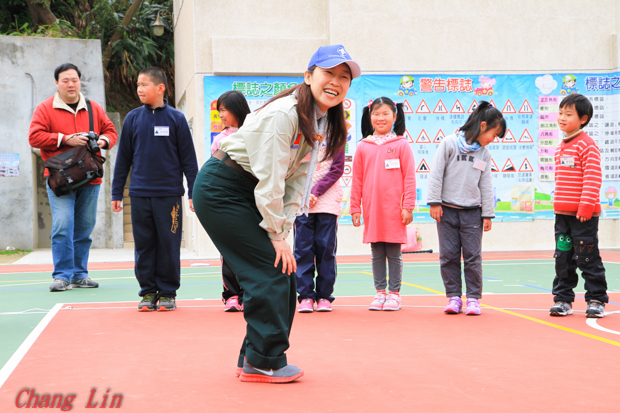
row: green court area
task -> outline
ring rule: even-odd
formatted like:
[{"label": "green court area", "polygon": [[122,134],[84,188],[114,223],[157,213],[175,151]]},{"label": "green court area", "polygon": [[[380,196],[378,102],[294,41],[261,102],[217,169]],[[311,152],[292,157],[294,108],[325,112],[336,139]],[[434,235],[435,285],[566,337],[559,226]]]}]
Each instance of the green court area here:
[{"label": "green court area", "polygon": [[[57,303],[86,303],[139,302],[138,287],[132,268],[108,270],[91,270],[89,275],[101,285],[96,289],[76,289],[51,294],[47,288],[51,281],[49,272],[4,273],[0,274],[0,345],[0,367],[3,366],[50,309]],[[549,294],[549,308],[552,304],[551,287],[554,274],[554,260],[503,260],[487,261],[483,263],[484,277],[484,294]],[[177,296],[177,300],[209,299],[220,300],[222,289],[220,267],[182,267],[182,284]],[[335,288],[334,311],[338,311],[338,297],[369,297],[368,303],[375,294],[370,263],[356,263],[338,264],[338,276]],[[404,264],[401,295],[436,295],[444,291],[437,262],[409,262]],[[620,292],[620,264],[606,261],[608,292]],[[620,303],[611,302],[607,308],[607,312],[620,310]],[[212,301],[213,307],[224,307],[219,301]],[[582,281],[576,291],[584,291]],[[404,306],[403,311],[410,311],[410,306]]]}]

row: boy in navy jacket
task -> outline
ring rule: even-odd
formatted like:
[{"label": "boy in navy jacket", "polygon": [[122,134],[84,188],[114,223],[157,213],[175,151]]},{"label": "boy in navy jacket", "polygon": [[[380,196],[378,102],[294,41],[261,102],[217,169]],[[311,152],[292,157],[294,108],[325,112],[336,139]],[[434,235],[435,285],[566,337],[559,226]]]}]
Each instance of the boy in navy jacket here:
[{"label": "boy in navy jacket", "polygon": [[131,169],[129,194],[131,201],[131,217],[135,247],[135,274],[141,288],[139,294],[143,299],[138,305],[139,311],[168,311],[176,309],[175,296],[180,284],[180,254],[182,226],[183,173],[187,179],[189,206],[193,212],[192,191],[198,168],[192,137],[184,114],[169,106],[164,96],[168,81],[163,70],[150,66],[139,73],[137,91],[143,106],[128,113],[123,124],[112,186],[112,208],[116,213],[122,210],[121,202],[128,173]]}]

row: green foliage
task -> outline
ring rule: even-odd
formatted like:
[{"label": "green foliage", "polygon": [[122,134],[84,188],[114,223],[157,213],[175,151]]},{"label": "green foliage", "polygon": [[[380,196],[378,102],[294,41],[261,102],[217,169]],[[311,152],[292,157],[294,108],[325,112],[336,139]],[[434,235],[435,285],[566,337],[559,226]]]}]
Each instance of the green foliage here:
[{"label": "green foliage", "polygon": [[30,249],[24,250],[18,249],[14,249],[16,250],[0,250],[0,255],[5,256],[14,255],[18,255],[23,256],[33,251]]},{"label": "green foliage", "polygon": [[[127,28],[121,25],[126,12],[134,0],[35,0],[41,3],[49,3],[51,10],[58,19],[54,25],[35,27],[32,17],[25,2],[21,0],[2,0],[3,6],[0,12],[0,35],[50,37],[88,39],[100,39],[103,52],[117,29],[122,29],[122,38],[113,44],[113,53],[105,74],[107,102],[112,110],[127,111],[125,106],[134,107],[140,105],[135,90],[139,71],[145,67],[154,66],[160,67],[167,73],[169,89],[166,96],[173,105],[174,103],[174,43],[172,23],[170,17],[172,12],[173,0],[159,0],[143,1]],[[166,27],[163,35],[158,37],[153,34],[151,26],[160,11],[161,19]]]}]

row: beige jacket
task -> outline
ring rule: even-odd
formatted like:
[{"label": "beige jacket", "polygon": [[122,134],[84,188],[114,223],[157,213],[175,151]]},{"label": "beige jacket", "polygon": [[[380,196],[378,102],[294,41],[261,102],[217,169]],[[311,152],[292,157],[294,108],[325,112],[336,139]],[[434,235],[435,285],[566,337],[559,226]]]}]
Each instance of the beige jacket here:
[{"label": "beige jacket", "polygon": [[299,126],[297,111],[297,100],[294,95],[276,100],[259,111],[249,114],[241,128],[221,142],[220,148],[247,171],[253,174],[259,181],[254,191],[257,207],[263,218],[259,226],[265,229],[272,240],[281,240],[286,238],[292,228],[296,214],[300,207],[300,202],[308,169],[308,163],[300,161],[311,152],[311,146],[306,143]]}]

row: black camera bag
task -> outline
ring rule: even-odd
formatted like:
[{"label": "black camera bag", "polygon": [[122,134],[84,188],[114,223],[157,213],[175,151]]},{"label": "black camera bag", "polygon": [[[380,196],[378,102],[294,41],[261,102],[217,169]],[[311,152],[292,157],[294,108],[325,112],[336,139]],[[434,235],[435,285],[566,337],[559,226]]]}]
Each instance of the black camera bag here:
[{"label": "black camera bag", "polygon": [[[105,158],[90,151],[87,146],[78,146],[52,157],[48,158],[45,162],[45,168],[49,170],[48,184],[56,196],[71,194],[76,190],[84,186],[89,184],[96,179],[103,177]],[[89,123],[90,131],[93,131],[93,119],[92,108],[90,100],[86,99],[89,116]]]}]

